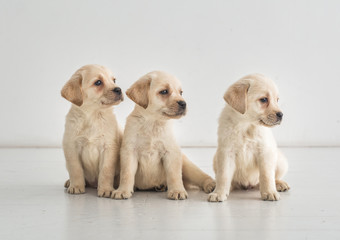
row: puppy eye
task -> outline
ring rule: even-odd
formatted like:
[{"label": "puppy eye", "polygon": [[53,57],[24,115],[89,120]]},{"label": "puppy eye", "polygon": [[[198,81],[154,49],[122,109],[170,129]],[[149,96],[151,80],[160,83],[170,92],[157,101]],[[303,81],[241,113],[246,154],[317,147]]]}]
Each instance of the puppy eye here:
[{"label": "puppy eye", "polygon": [[279,98],[278,97],[277,102],[279,102]]},{"label": "puppy eye", "polygon": [[165,95],[168,94],[168,90],[163,90],[159,92],[161,95]]},{"label": "puppy eye", "polygon": [[113,82],[116,83],[116,79],[114,78],[113,77]]},{"label": "puppy eye", "polygon": [[262,103],[267,103],[268,102],[268,98],[261,98],[260,101]]},{"label": "puppy eye", "polygon": [[180,95],[184,94],[183,93],[183,91],[180,91]]},{"label": "puppy eye", "polygon": [[97,86],[99,86],[103,83],[102,82],[101,80],[97,80],[94,84]]}]

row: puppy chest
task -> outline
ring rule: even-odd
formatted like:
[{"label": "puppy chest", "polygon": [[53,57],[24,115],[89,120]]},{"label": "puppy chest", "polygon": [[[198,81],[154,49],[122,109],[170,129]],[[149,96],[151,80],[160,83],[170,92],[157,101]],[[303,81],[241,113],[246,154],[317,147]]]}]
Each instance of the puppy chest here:
[{"label": "puppy chest", "polygon": [[236,167],[233,178],[233,182],[238,185],[241,186],[245,187],[254,186],[258,183],[259,175],[259,170],[257,160],[256,152],[257,152],[256,146],[257,145],[251,142],[246,142],[242,145],[239,145],[238,148],[235,148],[236,159],[235,160]]},{"label": "puppy chest", "polygon": [[163,168],[162,159],[162,152],[159,152],[158,149],[146,149],[142,151],[141,151],[138,158],[138,165],[140,169],[144,172],[151,171],[149,172],[156,171],[161,168]]},{"label": "puppy chest", "polygon": [[250,141],[244,141],[244,142],[241,146],[241,144],[235,149],[237,149],[236,154],[236,166],[237,168],[246,169],[253,168],[257,168],[257,164],[256,157],[258,151],[257,146],[254,142]]},{"label": "puppy chest", "polygon": [[103,152],[106,147],[107,149],[107,147],[115,144],[115,138],[116,134],[115,129],[109,128],[103,129],[103,124],[98,124],[100,123],[95,124],[95,122],[92,126],[84,125],[84,129],[78,135],[76,139],[78,145],[82,150],[84,155],[91,155],[93,159],[94,158],[98,158],[99,154],[99,153]]},{"label": "puppy chest", "polygon": [[80,125],[80,129],[81,129],[78,134],[79,137],[84,139],[85,140],[89,143],[94,144],[101,144],[106,141],[112,141],[114,138],[116,134],[116,130],[115,125],[114,123],[107,120],[100,118],[95,118],[93,117],[84,122]]},{"label": "puppy chest", "polygon": [[101,162],[104,161],[104,157],[107,146],[110,143],[105,143],[105,139],[101,137],[95,137],[97,138],[89,139],[82,139],[80,146],[79,144],[80,153],[80,157],[84,171],[85,177],[86,179],[91,185],[95,186],[97,182],[99,173],[99,167]]},{"label": "puppy chest", "polygon": [[158,139],[153,139],[144,137],[140,137],[137,141],[136,145],[137,150],[137,154],[140,162],[144,162],[150,164],[161,161],[162,156],[166,153],[166,148],[162,141]]},{"label": "puppy chest", "polygon": [[166,176],[162,160],[162,156],[164,155],[164,151],[161,147],[161,150],[156,142],[155,144],[150,144],[148,148],[141,150],[138,155],[138,167],[136,175],[135,183],[137,188],[142,189],[147,189],[159,186],[166,183]]}]

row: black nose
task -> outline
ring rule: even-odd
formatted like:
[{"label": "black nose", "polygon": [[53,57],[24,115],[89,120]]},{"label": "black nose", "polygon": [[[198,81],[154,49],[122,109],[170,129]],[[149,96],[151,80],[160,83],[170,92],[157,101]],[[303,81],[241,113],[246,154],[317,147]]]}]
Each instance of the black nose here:
[{"label": "black nose", "polygon": [[281,120],[283,116],[283,113],[281,112],[277,112],[276,115],[279,120]]},{"label": "black nose", "polygon": [[112,90],[114,93],[121,94],[122,93],[121,88],[117,87]]},{"label": "black nose", "polygon": [[183,109],[187,108],[186,107],[186,102],[184,101],[179,101],[177,102],[179,106]]}]

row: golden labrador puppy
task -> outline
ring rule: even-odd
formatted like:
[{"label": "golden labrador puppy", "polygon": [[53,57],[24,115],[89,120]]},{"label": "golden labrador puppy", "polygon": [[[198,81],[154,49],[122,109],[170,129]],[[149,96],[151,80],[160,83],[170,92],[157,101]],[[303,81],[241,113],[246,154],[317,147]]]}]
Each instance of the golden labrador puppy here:
[{"label": "golden labrador puppy", "polygon": [[66,164],[70,178],[65,184],[68,193],[73,194],[85,193],[85,184],[93,187],[97,187],[99,197],[110,197],[113,190],[115,173],[119,173],[119,154],[121,143],[122,133],[118,126],[115,116],[114,117],[112,106],[120,103],[123,99],[123,95],[120,88],[116,84],[116,80],[111,71],[103,66],[95,65],[86,65],[76,71],[62,89],[61,94],[64,98],[73,103],[69,112],[66,118],[65,131],[63,141],[63,148],[66,160]]},{"label": "golden labrador puppy", "polygon": [[125,129],[121,151],[121,163],[120,184],[118,189],[112,193],[112,198],[117,199],[126,199],[131,197],[135,186],[138,189],[163,189],[168,188],[168,199],[187,199],[187,193],[182,183],[195,185],[201,188],[208,193],[214,189],[215,183],[213,179],[188,160],[186,156],[182,153],[173,135],[170,119],[177,119],[185,115],[186,111],[186,103],[183,98],[181,85],[177,78],[164,72],[158,71],[154,71],[143,76],[128,89],[126,93],[128,97],[134,101],[136,105],[132,113],[128,116]]},{"label": "golden labrador puppy", "polygon": [[278,90],[274,83],[268,78],[259,74],[253,74],[245,77],[233,84],[225,93],[224,98],[227,103],[221,114],[219,119],[218,136],[218,147],[214,159],[214,169],[216,176],[216,189],[209,196],[208,200],[212,202],[223,201],[226,199],[232,189],[237,188],[252,188],[259,184],[261,196],[263,200],[279,200],[280,197],[278,191],[285,191],[289,189],[288,184],[280,179],[285,175],[288,167],[286,159],[278,149],[272,133],[269,128],[281,123],[283,115],[278,106]]}]

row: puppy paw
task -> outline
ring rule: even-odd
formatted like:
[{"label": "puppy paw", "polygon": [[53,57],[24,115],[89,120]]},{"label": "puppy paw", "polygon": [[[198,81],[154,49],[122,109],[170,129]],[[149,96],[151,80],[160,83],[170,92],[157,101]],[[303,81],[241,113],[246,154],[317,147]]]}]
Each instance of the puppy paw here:
[{"label": "puppy paw", "polygon": [[216,186],[216,183],[213,179],[209,178],[205,180],[203,184],[203,189],[205,193],[209,193],[213,192]]},{"label": "puppy paw", "polygon": [[161,185],[156,187],[153,189],[157,192],[165,192],[167,190],[167,186],[165,185]]},{"label": "puppy paw", "polygon": [[227,198],[226,194],[224,193],[213,192],[209,194],[208,201],[211,202],[222,202],[226,200]]},{"label": "puppy paw", "polygon": [[103,197],[107,198],[111,197],[112,193],[114,189],[112,188],[98,188],[97,191],[97,196],[99,197]]},{"label": "puppy paw", "polygon": [[65,188],[69,188],[70,184],[70,180],[69,179],[65,182],[64,186]]},{"label": "puppy paw", "polygon": [[184,190],[169,190],[168,193],[168,198],[174,200],[182,200],[187,199],[187,195],[188,196],[186,191]]},{"label": "puppy paw", "polygon": [[85,193],[85,186],[75,186],[70,184],[68,188],[67,187],[67,192],[70,194],[80,194]]},{"label": "puppy paw", "polygon": [[289,185],[285,182],[281,180],[276,180],[276,188],[278,192],[284,192],[289,190],[290,189]]},{"label": "puppy paw", "polygon": [[116,189],[118,190],[113,191],[111,195],[111,198],[114,199],[127,199],[131,197],[132,195],[132,191],[128,191],[122,190]]},{"label": "puppy paw", "polygon": [[276,191],[269,192],[269,191],[267,192],[261,192],[261,196],[262,200],[267,201],[276,201],[280,200],[280,196],[278,192]]}]

